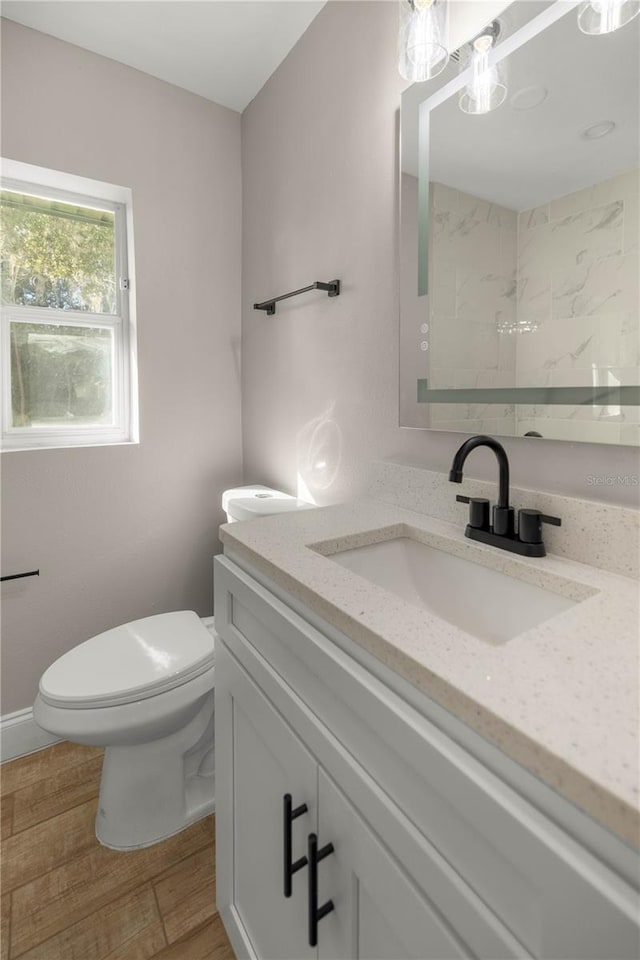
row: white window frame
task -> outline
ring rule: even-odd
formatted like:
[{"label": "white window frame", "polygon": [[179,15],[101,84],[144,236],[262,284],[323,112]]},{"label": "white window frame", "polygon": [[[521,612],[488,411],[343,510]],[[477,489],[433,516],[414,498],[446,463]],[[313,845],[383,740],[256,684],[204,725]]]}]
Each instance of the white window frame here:
[{"label": "white window frame", "polygon": [[[139,442],[138,420],[136,308],[135,302],[132,191],[127,188],[8,159],[1,159],[1,188],[42,198],[57,200],[79,206],[96,207],[114,212],[115,223],[116,281],[116,313],[102,314],[10,304],[2,304],[1,334],[2,404],[2,446],[5,451],[116,444]],[[13,427],[12,421],[10,326],[12,322],[38,322],[92,328],[108,328],[113,331],[112,388],[114,419],[111,425],[55,425]]]}]

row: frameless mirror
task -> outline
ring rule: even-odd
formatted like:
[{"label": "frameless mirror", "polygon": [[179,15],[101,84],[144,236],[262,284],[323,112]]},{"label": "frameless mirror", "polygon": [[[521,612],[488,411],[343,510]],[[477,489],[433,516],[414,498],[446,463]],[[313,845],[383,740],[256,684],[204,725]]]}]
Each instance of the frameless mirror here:
[{"label": "frameless mirror", "polygon": [[640,118],[639,18],[613,33],[590,37],[578,29],[575,2],[519,1],[508,7],[498,20],[499,36],[491,59],[498,64],[508,91],[503,103],[491,112],[475,115],[463,112],[459,102],[471,79],[454,57],[437,80],[412,86],[403,94],[401,114],[401,246],[400,405],[402,426],[509,436],[535,435],[551,439],[638,445],[640,436],[639,184]]}]

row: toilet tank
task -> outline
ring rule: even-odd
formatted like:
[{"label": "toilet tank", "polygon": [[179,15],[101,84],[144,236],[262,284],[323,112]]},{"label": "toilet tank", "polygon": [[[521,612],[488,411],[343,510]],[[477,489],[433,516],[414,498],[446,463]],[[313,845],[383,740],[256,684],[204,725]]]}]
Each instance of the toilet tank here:
[{"label": "toilet tank", "polygon": [[313,508],[314,505],[282,492],[262,485],[249,485],[228,490],[223,493],[222,500],[222,506],[227,518],[227,522],[243,521],[266,516],[298,510]]}]

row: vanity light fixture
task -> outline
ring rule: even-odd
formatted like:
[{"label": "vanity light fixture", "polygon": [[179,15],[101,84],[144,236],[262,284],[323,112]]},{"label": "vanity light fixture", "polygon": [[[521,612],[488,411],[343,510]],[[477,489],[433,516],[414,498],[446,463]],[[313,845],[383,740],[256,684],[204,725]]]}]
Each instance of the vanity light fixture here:
[{"label": "vanity light fixture", "polygon": [[471,80],[460,94],[459,101],[460,110],[468,114],[485,114],[499,107],[505,100],[507,93],[507,87],[504,81],[505,61],[493,65],[490,60],[490,55],[501,33],[500,22],[495,20],[477,36],[460,50],[460,71],[471,69]]},{"label": "vanity light fixture", "polygon": [[611,33],[621,28],[640,14],[640,0],[589,0],[580,4],[577,17],[580,30],[584,33],[590,35],[601,35]]},{"label": "vanity light fixture", "polygon": [[433,78],[443,71],[449,60],[449,21],[448,0],[400,0],[399,9],[400,20],[398,40],[398,68],[402,77],[413,82],[422,82]]}]

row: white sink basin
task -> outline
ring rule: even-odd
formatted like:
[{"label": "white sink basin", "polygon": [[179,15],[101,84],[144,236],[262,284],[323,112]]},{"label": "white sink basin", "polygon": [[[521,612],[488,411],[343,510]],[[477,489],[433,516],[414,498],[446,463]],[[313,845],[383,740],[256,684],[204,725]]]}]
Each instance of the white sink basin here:
[{"label": "white sink basin", "polygon": [[488,643],[501,644],[537,625],[575,606],[578,601],[517,579],[407,537],[400,537],[332,554],[329,558],[362,577]]}]

